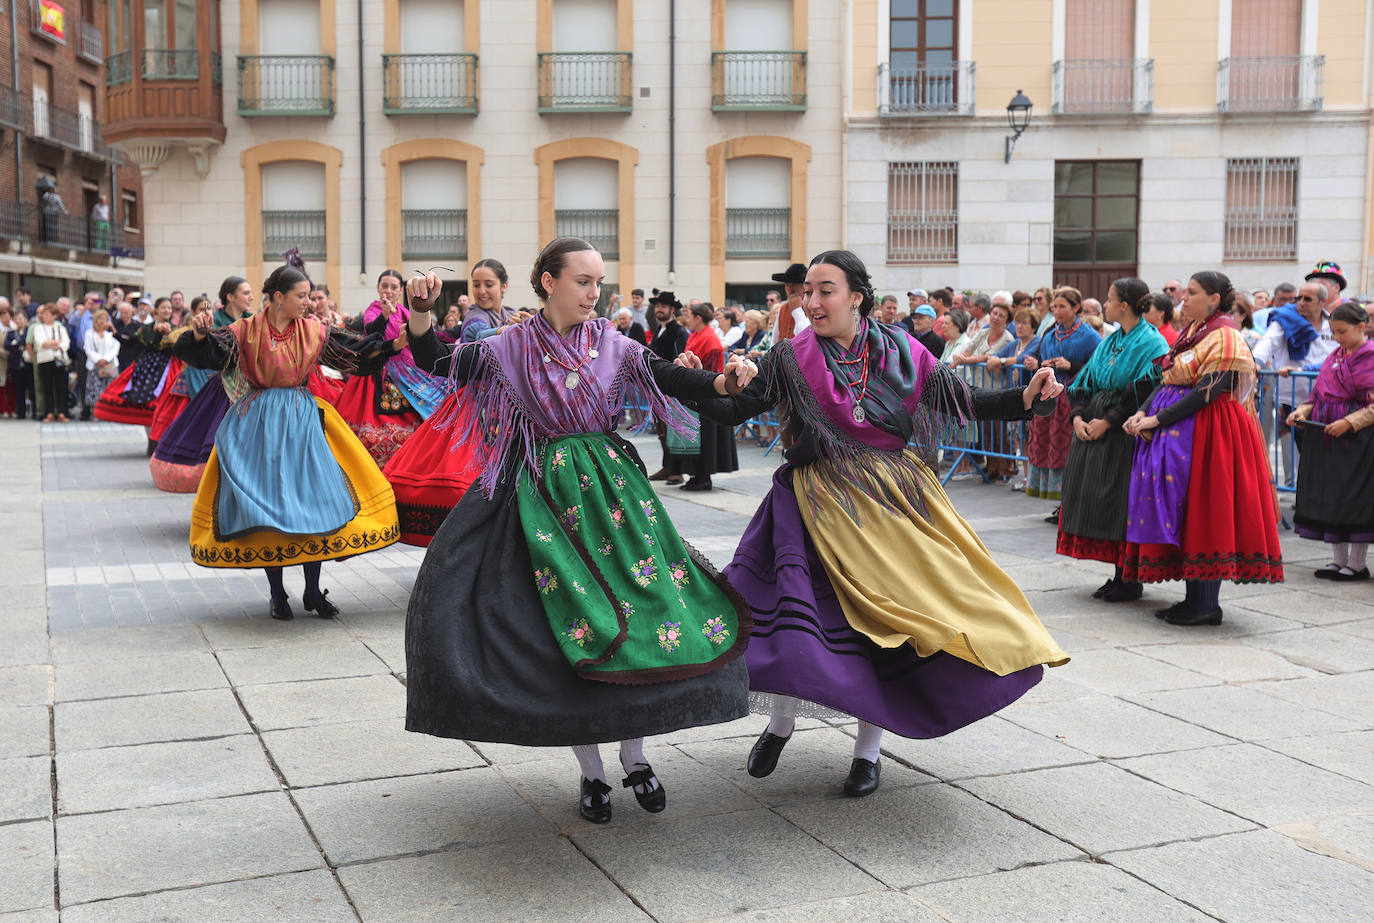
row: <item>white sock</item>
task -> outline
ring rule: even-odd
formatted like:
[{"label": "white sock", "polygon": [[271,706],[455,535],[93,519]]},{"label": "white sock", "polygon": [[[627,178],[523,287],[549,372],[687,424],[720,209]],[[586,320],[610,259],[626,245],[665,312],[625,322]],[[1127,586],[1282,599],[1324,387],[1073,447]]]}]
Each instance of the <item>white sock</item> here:
[{"label": "white sock", "polygon": [[[622,766],[627,775],[650,767],[644,754],[644,738],[622,740],[620,747],[620,758]],[[637,794],[645,794],[659,787],[656,778],[651,777],[648,784],[637,784],[632,787]]]},{"label": "white sock", "polygon": [[574,746],[571,748],[578,761],[583,778],[594,781],[607,782],[599,748],[596,744]]},{"label": "white sock", "polygon": [[1368,543],[1351,543],[1348,545],[1347,566],[1353,571],[1358,571],[1366,567],[1366,556],[1368,547]]},{"label": "white sock", "polygon": [[1334,563],[1339,567],[1347,567],[1349,561],[1350,545],[1346,543],[1333,543],[1332,546]]},{"label": "white sock", "polygon": [[790,737],[794,729],[797,700],[789,696],[776,695],[774,698],[773,713],[765,731],[779,737]]},{"label": "white sock", "polygon": [[853,752],[854,759],[864,759],[870,762],[877,763],[880,757],[880,748],[883,729],[879,726],[860,720],[859,729]]}]

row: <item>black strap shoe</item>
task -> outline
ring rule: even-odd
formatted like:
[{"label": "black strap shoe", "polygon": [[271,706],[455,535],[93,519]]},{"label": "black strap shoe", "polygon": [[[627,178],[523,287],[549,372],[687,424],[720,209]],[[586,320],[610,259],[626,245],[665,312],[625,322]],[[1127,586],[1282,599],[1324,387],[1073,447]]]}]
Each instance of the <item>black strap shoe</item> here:
[{"label": "black strap shoe", "polygon": [[582,778],[578,805],[580,814],[585,820],[597,824],[607,824],[612,818],[612,809],[610,799],[611,787],[604,782]]},{"label": "black strap shoe", "polygon": [[1220,607],[1207,612],[1197,612],[1190,608],[1185,611],[1174,615],[1167,616],[1165,620],[1169,625],[1184,626],[1213,625],[1220,625],[1223,617],[1223,611]]},{"label": "black strap shoe", "polygon": [[773,734],[765,730],[760,736],[752,747],[747,760],[747,770],[750,775],[757,778],[763,778],[771,774],[775,768],[782,750],[790,739],[790,735],[784,737]]},{"label": "black strap shoe", "polygon": [[313,612],[321,619],[336,619],[340,610],[327,599],[328,591],[324,590],[318,597],[310,598],[303,598],[303,605],[306,611]]},{"label": "black strap shoe", "polygon": [[850,771],[843,787],[844,795],[851,797],[859,797],[866,796],[876,791],[879,785],[880,773],[880,762],[873,762],[860,758],[855,758],[852,762]]},{"label": "black strap shoe", "polygon": [[273,619],[283,621],[293,620],[294,616],[288,598],[284,596],[280,598],[273,596],[270,601],[269,615]]},{"label": "black strap shoe", "polygon": [[[648,764],[642,764],[645,768],[630,773],[622,780],[622,787],[631,788],[640,806],[649,813],[660,813],[666,809],[666,792]],[[646,787],[646,791],[641,792],[640,787]]]}]

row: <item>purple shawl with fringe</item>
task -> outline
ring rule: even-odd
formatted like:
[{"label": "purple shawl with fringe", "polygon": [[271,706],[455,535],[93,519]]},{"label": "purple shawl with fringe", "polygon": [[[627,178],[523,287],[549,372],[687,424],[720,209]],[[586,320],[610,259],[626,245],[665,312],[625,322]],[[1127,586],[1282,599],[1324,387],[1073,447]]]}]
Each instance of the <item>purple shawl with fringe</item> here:
[{"label": "purple shawl with fringe", "polygon": [[[403,305],[397,304],[387,322],[385,333],[385,340],[394,340],[406,325],[410,314],[409,310]],[[378,300],[374,300],[363,313],[364,325],[371,323],[382,314],[382,303]],[[387,361],[388,363],[395,362],[406,365],[415,365],[409,345]]]},{"label": "purple shawl with fringe", "polygon": [[[1311,399],[1316,406],[1334,411],[1331,421],[1337,419],[1370,402],[1370,395],[1374,390],[1374,341],[1366,341],[1359,349],[1347,356],[1343,348],[1338,349],[1326,358],[1311,392]],[[1324,420],[1324,416],[1316,419]]]},{"label": "purple shawl with fringe", "polygon": [[[461,404],[470,404],[474,412],[458,417],[455,441],[481,440],[475,457],[483,472],[478,479],[485,494],[491,498],[513,451],[521,452],[524,468],[537,479],[541,475],[537,454],[539,441],[566,435],[614,432],[627,391],[643,398],[654,416],[683,434],[690,434],[696,423],[679,403],[661,393],[651,373],[647,348],[621,335],[610,320],[599,317],[574,327],[561,338],[541,313],[499,334],[460,348],[478,351],[478,360],[467,382]],[[568,367],[575,368],[579,378],[576,388],[567,387]],[[460,364],[456,353],[452,365],[456,375]]]}]

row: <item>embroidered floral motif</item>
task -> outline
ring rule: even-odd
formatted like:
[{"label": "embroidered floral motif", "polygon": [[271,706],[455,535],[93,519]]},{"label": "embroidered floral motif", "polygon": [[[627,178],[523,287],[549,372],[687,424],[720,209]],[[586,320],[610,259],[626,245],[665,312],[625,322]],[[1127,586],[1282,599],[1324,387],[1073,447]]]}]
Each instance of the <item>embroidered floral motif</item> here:
[{"label": "embroidered floral motif", "polygon": [[553,539],[552,533],[540,530],[536,530],[535,535],[539,542],[546,543],[551,543]]},{"label": "embroidered floral motif", "polygon": [[571,583],[572,589],[579,594],[584,596],[588,595],[586,590],[578,581],[574,580]]},{"label": "embroidered floral motif", "polygon": [[617,474],[612,478],[617,490],[624,490],[627,483],[625,477],[619,474]]},{"label": "embroidered floral motif", "polygon": [[627,621],[635,615],[635,609],[629,602],[623,601],[620,604],[621,613]]},{"label": "embroidered floral motif", "polygon": [[643,535],[646,545],[650,547],[654,547],[656,543],[655,539],[651,533],[645,532]]},{"label": "embroidered floral motif", "polygon": [[660,647],[666,652],[672,652],[681,645],[680,622],[666,621],[657,628],[657,635]]},{"label": "embroidered floral motif", "polygon": [[567,460],[566,451],[562,448],[557,448],[554,453],[551,460],[551,468],[554,470],[559,470],[563,468]]},{"label": "embroidered floral motif", "polygon": [[702,634],[715,645],[720,646],[726,641],[730,634],[729,630],[727,629],[723,618],[718,616],[705,622],[702,629]]},{"label": "embroidered floral motif", "polygon": [[548,596],[557,589],[558,585],[557,578],[553,573],[551,568],[546,567],[540,570],[535,570],[534,575],[539,589],[543,595]]},{"label": "embroidered floral motif", "polygon": [[565,630],[563,634],[569,640],[582,648],[594,640],[594,634],[586,619],[582,618],[574,621],[569,629]]},{"label": "embroidered floral motif", "polygon": [[654,501],[648,500],[641,500],[640,505],[650,524],[657,524],[658,521]]},{"label": "embroidered floral motif", "polygon": [[610,446],[606,446],[606,452],[609,459],[617,461],[619,460],[619,456],[615,449]]},{"label": "embroidered floral motif", "polygon": [[586,491],[590,489],[592,485],[591,479],[589,475],[584,473],[579,476],[579,484],[582,491]]},{"label": "embroidered floral motif", "polygon": [[579,507],[571,507],[566,509],[563,516],[565,524],[570,532],[575,533],[578,531],[580,524],[581,511]]},{"label": "embroidered floral motif", "polygon": [[598,551],[605,556],[611,555],[614,545],[606,538],[598,547]]},{"label": "embroidered floral motif", "polygon": [[680,589],[686,586],[690,581],[686,558],[679,561],[671,563],[669,567],[669,574],[676,586]]},{"label": "embroidered floral motif", "polygon": [[631,569],[635,582],[642,587],[647,587],[658,579],[658,571],[656,563],[653,558],[639,560]]},{"label": "embroidered floral motif", "polygon": [[618,502],[609,509],[608,514],[613,526],[619,530],[625,523],[625,512],[623,503]]}]

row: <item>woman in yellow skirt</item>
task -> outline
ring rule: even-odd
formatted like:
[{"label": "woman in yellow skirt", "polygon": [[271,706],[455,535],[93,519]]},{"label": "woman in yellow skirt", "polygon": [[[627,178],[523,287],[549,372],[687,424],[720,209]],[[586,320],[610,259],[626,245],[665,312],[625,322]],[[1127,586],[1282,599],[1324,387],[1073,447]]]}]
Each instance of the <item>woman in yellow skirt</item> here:
[{"label": "woman in yellow skirt", "polygon": [[208,316],[198,316],[175,344],[176,356],[194,367],[223,371],[223,382],[232,404],[220,427],[193,506],[190,540],[192,559],[202,567],[265,568],[271,589],[270,617],[284,621],[294,617],[282,581],[282,567],[301,564],[305,575],[304,608],[328,619],[339,613],[319,585],[322,562],[379,549],[398,541],[399,531],[393,492],[365,449],[331,405],[313,396],[305,384],[318,362],[346,372],[389,356],[384,340],[327,328],[308,314],[311,282],[301,270],[283,265],[264,282],[265,310],[216,329]]}]

